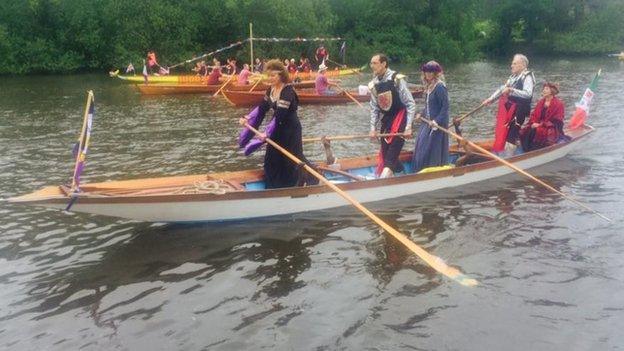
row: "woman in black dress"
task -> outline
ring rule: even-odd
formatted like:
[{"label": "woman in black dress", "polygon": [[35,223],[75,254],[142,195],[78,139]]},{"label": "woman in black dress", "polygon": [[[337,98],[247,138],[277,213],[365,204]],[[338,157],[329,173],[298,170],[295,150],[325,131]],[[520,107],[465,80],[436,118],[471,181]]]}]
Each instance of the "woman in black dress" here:
[{"label": "woman in black dress", "polygon": [[[265,69],[270,81],[271,85],[267,90],[263,100],[259,107],[259,120],[256,125],[259,125],[269,109],[273,109],[273,120],[269,123],[274,125],[267,127],[269,134],[262,133],[261,138],[269,138],[287,150],[302,161],[308,163],[303,153],[301,125],[297,114],[298,102],[298,97],[294,88],[289,82],[289,74],[284,65],[278,60],[272,60],[266,63]],[[267,189],[289,187],[299,185],[303,168],[300,167],[271,145],[267,145],[264,161],[265,182]],[[240,119],[239,124],[244,125],[249,120],[249,116]]]}]

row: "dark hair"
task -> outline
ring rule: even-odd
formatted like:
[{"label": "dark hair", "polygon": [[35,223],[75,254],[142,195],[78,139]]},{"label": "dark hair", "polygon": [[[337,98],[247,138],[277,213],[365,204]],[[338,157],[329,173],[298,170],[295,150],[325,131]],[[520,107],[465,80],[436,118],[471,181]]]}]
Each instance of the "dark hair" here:
[{"label": "dark hair", "polygon": [[284,83],[288,83],[290,82],[290,78],[289,74],[284,65],[281,61],[277,59],[273,59],[273,60],[268,61],[265,66],[265,72],[272,71],[277,71],[280,77],[280,80]]},{"label": "dark hair", "polygon": [[386,63],[386,69],[388,66],[388,58],[385,54],[381,53],[377,53],[373,55],[373,57],[378,55],[380,63]]}]

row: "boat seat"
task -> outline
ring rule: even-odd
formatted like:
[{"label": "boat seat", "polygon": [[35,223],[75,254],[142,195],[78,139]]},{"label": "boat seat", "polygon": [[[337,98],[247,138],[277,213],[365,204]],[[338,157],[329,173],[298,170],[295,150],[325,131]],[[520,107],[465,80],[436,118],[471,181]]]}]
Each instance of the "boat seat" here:
[{"label": "boat seat", "polygon": [[211,181],[221,181],[229,185],[236,190],[241,191],[241,190],[245,190],[245,188],[240,182],[233,180],[228,180],[215,178],[209,175],[206,175],[206,180]]}]

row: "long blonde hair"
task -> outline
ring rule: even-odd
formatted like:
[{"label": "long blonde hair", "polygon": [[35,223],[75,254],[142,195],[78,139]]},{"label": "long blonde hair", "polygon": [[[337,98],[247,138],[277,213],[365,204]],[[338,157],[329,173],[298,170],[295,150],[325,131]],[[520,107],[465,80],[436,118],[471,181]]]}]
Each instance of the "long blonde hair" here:
[{"label": "long blonde hair", "polygon": [[443,73],[444,72],[432,72],[433,74],[433,80],[430,82],[427,81],[425,77],[425,72],[421,72],[421,80],[423,84],[423,86],[426,92],[431,92],[435,87],[438,82],[445,84],[445,77]]}]

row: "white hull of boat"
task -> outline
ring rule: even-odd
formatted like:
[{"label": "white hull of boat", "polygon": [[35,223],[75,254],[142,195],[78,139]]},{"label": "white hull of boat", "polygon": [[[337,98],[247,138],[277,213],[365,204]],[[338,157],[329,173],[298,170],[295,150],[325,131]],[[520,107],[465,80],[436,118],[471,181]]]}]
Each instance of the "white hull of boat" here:
[{"label": "white hull of boat", "polygon": [[[82,203],[79,198],[71,209],[72,211],[151,222],[184,222],[225,221],[293,214],[303,212],[329,209],[349,204],[336,193],[330,191],[302,196],[270,196],[266,195],[255,198],[196,201],[147,202],[134,201],[130,203]],[[497,165],[463,173],[429,179],[348,190],[349,194],[362,203],[367,203],[412,195],[479,182],[503,176],[515,172],[508,167]],[[573,142],[559,145],[550,151],[519,160],[513,163],[523,169],[528,169],[546,164],[566,156],[578,143]],[[65,209],[67,203],[40,203],[44,206],[59,209]],[[273,190],[259,192],[267,193]],[[396,177],[410,177],[410,175]]]}]

